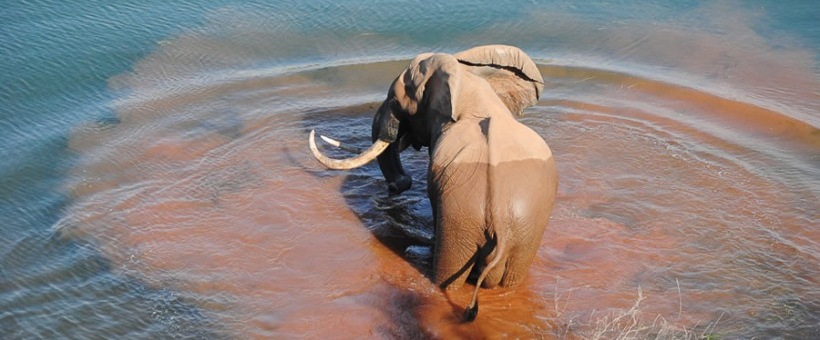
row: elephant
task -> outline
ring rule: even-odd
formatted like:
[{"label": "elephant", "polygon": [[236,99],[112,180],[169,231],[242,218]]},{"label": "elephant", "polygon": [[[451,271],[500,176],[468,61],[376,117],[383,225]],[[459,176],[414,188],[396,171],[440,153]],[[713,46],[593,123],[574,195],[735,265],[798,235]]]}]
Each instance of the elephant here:
[{"label": "elephant", "polygon": [[[472,272],[480,273],[470,304],[464,311],[463,321],[473,321],[478,313],[478,288],[514,287],[526,277],[540,244],[550,216],[558,185],[556,166],[550,148],[541,136],[517,120],[524,110],[537,102],[545,83],[534,62],[521,50],[513,46],[490,45],[476,47],[456,54],[426,53],[418,55],[394,81],[374,117],[372,125],[372,146],[354,157],[343,159],[332,159],[321,153],[316,146],[314,130],[310,132],[309,145],[312,153],[319,162],[331,169],[350,169],[364,165],[376,158],[391,195],[397,195],[411,187],[412,181],[403,168],[398,154],[411,146],[415,148],[428,147],[429,155],[427,191],[434,217],[433,280],[444,291],[462,287]],[[322,136],[328,142],[338,146],[344,145],[332,139]]]}]

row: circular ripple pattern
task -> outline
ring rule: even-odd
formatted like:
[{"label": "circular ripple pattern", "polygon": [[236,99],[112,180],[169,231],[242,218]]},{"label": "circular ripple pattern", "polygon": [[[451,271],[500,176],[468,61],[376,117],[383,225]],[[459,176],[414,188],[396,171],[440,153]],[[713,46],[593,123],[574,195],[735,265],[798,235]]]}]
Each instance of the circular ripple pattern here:
[{"label": "circular ripple pattern", "polygon": [[[57,229],[95,241],[118,270],[156,286],[184,292],[187,301],[234,333],[255,336],[337,336],[341,330],[350,336],[435,336],[511,334],[524,337],[585,331],[600,321],[599,316],[626,310],[639,300],[642,314],[651,320],[658,316],[676,327],[704,332],[716,328],[764,331],[774,318],[800,332],[810,332],[820,304],[816,291],[817,231],[807,225],[817,218],[818,193],[816,153],[820,144],[815,128],[768,108],[686,86],[618,70],[571,65],[554,60],[539,65],[549,84],[541,101],[521,119],[549,142],[558,160],[561,179],[559,199],[530,280],[522,289],[483,291],[484,306],[478,323],[460,325],[446,297],[429,282],[429,258],[407,254],[431,243],[432,218],[425,192],[426,152],[406,152],[405,160],[416,181],[412,190],[399,197],[387,197],[379,171],[374,164],[344,173],[320,168],[307,153],[306,137],[311,128],[364,148],[368,145],[370,120],[386,88],[408,60],[319,65],[286,70],[260,68],[198,74],[197,68],[215,68],[201,57],[220,47],[217,42],[182,36],[112,83],[131,92],[115,103],[116,121],[89,125],[75,133],[69,145],[83,158],[68,184],[75,202]],[[457,303],[467,301],[467,288],[448,297]],[[196,66],[193,70],[173,66],[181,59]]]},{"label": "circular ripple pattern", "polygon": [[[820,140],[815,53],[793,40],[759,36],[761,13],[722,2],[668,12],[658,6],[598,7],[591,14],[566,3],[531,11],[508,5],[496,18],[456,0],[440,6],[436,12],[424,7],[317,0],[260,5],[218,5],[212,11],[186,1],[186,20],[184,29],[172,14],[152,16],[168,34],[146,51],[130,46],[131,35],[118,36],[127,48],[112,61],[93,65],[106,71],[62,73],[48,86],[32,86],[36,67],[112,55],[101,42],[93,53],[26,64],[66,40],[57,36],[34,43],[15,38],[6,46],[35,52],[16,54],[3,68],[17,80],[0,85],[16,116],[3,122],[4,138],[14,139],[12,159],[32,159],[48,169],[53,160],[34,151],[68,147],[43,155],[66,154],[57,169],[23,175],[30,168],[3,162],[3,190],[37,197],[27,184],[48,188],[49,198],[3,210],[54,227],[1,238],[0,294],[0,329],[20,337],[100,336],[125,337],[352,338],[489,338],[502,337],[613,338],[634,320],[642,338],[656,335],[813,338],[820,331],[819,232],[815,226],[820,218]],[[376,164],[345,172],[324,170],[309,155],[306,138],[312,129],[363,148],[369,143],[371,118],[393,79],[417,52],[453,52],[477,45],[501,42],[520,46],[534,58],[547,82],[541,101],[520,119],[548,141],[559,165],[559,195],[551,221],[528,281],[518,289],[482,290],[482,312],[475,323],[461,324],[454,313],[469,300],[470,288],[445,295],[428,279],[433,222],[425,188],[426,152],[407,151],[402,157],[414,179],[414,188],[398,197],[388,197]],[[60,30],[60,21],[41,20],[33,29],[69,33],[88,29]],[[53,99],[61,110],[46,110],[16,97]],[[105,91],[82,95],[84,77],[103,84]],[[130,58],[137,61],[109,79],[105,74]],[[95,14],[88,19],[96,23],[107,16]],[[74,126],[88,116],[100,119]],[[105,22],[115,28],[128,20]]]}]

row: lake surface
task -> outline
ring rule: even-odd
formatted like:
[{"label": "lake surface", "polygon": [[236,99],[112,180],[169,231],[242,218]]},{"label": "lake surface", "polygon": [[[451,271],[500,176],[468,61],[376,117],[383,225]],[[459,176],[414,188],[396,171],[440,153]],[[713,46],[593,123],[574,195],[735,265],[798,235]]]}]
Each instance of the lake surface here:
[{"label": "lake surface", "polygon": [[[807,339],[820,337],[820,216],[820,8],[809,1],[537,1],[522,3],[504,0],[478,5],[459,0],[442,3],[382,1],[280,1],[275,4],[189,0],[170,3],[163,1],[72,2],[6,1],[0,13],[0,332],[2,338],[526,338],[698,337]],[[475,323],[459,324],[455,312],[469,301],[470,286],[446,296],[428,279],[432,219],[425,188],[426,150],[404,152],[403,159],[415,182],[411,191],[390,198],[376,164],[345,172],[325,170],[308,154],[307,135],[311,128],[361,147],[369,144],[371,118],[393,80],[416,54],[431,51],[452,53],[491,42],[519,46],[535,60],[547,83],[540,101],[520,119],[547,140],[559,165],[559,192],[553,214],[528,280],[516,289],[481,290],[482,309]]]}]

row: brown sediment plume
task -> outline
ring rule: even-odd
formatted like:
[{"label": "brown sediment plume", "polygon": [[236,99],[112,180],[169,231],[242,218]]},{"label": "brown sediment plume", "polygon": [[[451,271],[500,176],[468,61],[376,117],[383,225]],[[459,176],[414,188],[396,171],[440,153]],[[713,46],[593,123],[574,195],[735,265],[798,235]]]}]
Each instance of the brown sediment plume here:
[{"label": "brown sediment plume", "polygon": [[[547,83],[540,105],[525,113],[523,120],[545,138],[553,150],[560,175],[559,198],[529,278],[520,288],[481,290],[482,310],[474,324],[458,323],[459,308],[468,302],[472,286],[445,295],[430,282],[426,268],[403,255],[405,245],[420,243],[383,230],[404,222],[427,223],[424,209],[408,208],[393,223],[372,223],[392,213],[372,201],[385,200],[380,174],[374,166],[347,173],[325,171],[305,152],[307,132],[313,128],[344,132],[338,138],[368,145],[370,117],[391,80],[406,63],[392,61],[302,69],[266,69],[230,70],[233,61],[245,66],[264,59],[252,46],[238,47],[200,33],[167,41],[129,73],[113,79],[110,86],[124,95],[112,104],[117,122],[86,125],[73,133],[68,144],[79,160],[66,185],[72,201],[57,229],[97,244],[116,271],[156,286],[172,289],[238,337],[263,338],[297,336],[312,338],[337,337],[573,337],[602,314],[630,309],[640,287],[644,317],[651,319],[658,315],[682,327],[709,324],[724,311],[732,313],[728,327],[754,329],[764,313],[781,310],[784,301],[801,301],[778,317],[796,318],[820,303],[810,286],[817,286],[818,229],[810,227],[818,218],[820,192],[815,175],[820,136],[810,115],[817,111],[816,82],[806,61],[812,53],[795,49],[773,50],[757,37],[742,46],[727,44],[722,36],[677,29],[651,30],[639,27],[596,36],[606,55],[669,68],[671,72],[646,75],[617,68],[553,64],[540,66]],[[423,175],[426,163],[424,154],[415,161],[414,186],[406,200],[426,203]],[[727,33],[753,34],[743,20],[734,20]],[[622,39],[635,39],[628,49]],[[672,82],[681,73],[690,78]]]},{"label": "brown sediment plume", "polygon": [[[628,116],[658,123],[666,122],[681,123],[690,123],[690,127],[680,126],[676,129],[683,129],[696,133],[705,123],[739,130],[754,138],[785,139],[791,142],[790,146],[801,148],[805,151],[813,151],[820,150],[820,129],[810,124],[778,111],[736,99],[728,98],[693,88],[640,77],[618,72],[563,66],[542,66],[541,70],[545,75],[579,81],[586,79],[594,79],[597,85],[607,85],[612,94],[605,97],[618,98],[618,102],[633,101],[657,109],[647,113],[645,108],[634,108]],[[619,108],[586,102],[562,103],[558,102],[553,105],[576,106],[578,109],[601,113],[622,114]],[[709,131],[702,131],[703,137],[708,137]]]}]

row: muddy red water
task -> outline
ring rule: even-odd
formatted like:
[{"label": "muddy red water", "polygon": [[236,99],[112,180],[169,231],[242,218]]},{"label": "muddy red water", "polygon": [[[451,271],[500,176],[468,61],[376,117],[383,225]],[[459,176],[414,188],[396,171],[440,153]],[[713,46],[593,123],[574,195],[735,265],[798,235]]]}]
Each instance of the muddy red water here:
[{"label": "muddy red water", "polygon": [[[195,58],[197,54],[253,59],[198,36],[177,38],[138,64],[132,72],[111,80],[111,86],[124,95],[113,103],[117,119],[76,129],[69,143],[80,159],[68,187],[74,202],[58,226],[62,232],[96,244],[122,274],[174,291],[237,338],[595,338],[612,338],[620,332],[639,329],[644,334],[776,334],[786,326],[798,334],[814,334],[820,310],[820,245],[820,132],[817,128],[818,82],[799,52],[769,52],[763,56],[724,46],[712,36],[690,35],[677,41],[696,52],[686,58],[669,56],[673,49],[660,33],[647,33],[640,59],[663,55],[675,72],[651,74],[636,67],[534,56],[548,84],[539,103],[521,119],[549,142],[559,167],[559,194],[548,230],[526,283],[515,289],[481,290],[481,310],[475,323],[460,323],[457,317],[468,302],[472,286],[446,296],[430,282],[428,253],[433,223],[425,191],[426,152],[408,152],[403,156],[416,183],[402,196],[389,197],[376,164],[346,172],[325,170],[309,156],[306,137],[311,128],[359,146],[368,145],[370,119],[389,84],[408,60],[234,70],[197,75],[219,63]],[[731,59],[735,83],[681,80],[679,74],[715,71],[715,61]],[[769,91],[779,92],[775,100],[765,96]]]}]

